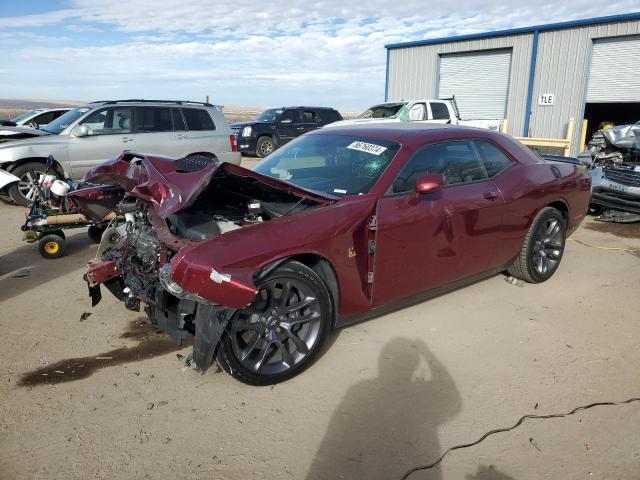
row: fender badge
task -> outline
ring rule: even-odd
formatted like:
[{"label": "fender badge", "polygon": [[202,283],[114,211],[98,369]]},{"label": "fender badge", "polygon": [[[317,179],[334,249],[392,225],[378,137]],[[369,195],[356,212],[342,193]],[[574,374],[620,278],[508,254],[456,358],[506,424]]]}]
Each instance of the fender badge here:
[{"label": "fender badge", "polygon": [[347,254],[348,258],[352,258],[356,256],[356,252],[354,247],[350,247],[347,251]]},{"label": "fender badge", "polygon": [[212,268],[210,275],[210,279],[216,283],[221,284],[224,282],[230,282],[231,278],[231,274],[222,274],[218,272],[214,269]]}]

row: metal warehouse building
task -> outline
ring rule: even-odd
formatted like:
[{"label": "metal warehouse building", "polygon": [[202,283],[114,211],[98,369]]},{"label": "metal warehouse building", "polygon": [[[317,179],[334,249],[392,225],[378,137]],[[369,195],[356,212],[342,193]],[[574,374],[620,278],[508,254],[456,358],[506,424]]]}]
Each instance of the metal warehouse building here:
[{"label": "metal warehouse building", "polygon": [[572,154],[577,154],[583,137],[589,138],[601,122],[610,121],[617,124],[634,123],[640,120],[640,13],[620,15],[492,32],[387,45],[387,72],[385,98],[389,101],[405,99],[444,98],[455,96],[462,118],[507,118],[506,131],[515,136],[543,138],[561,138],[566,137],[570,118],[575,119],[571,148]]}]

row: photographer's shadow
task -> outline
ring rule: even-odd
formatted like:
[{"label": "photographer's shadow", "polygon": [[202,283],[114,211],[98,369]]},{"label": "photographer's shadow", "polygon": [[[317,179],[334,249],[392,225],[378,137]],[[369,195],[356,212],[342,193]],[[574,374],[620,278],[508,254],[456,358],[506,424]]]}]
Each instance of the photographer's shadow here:
[{"label": "photographer's shadow", "polygon": [[[445,368],[421,339],[395,338],[387,343],[380,354],[378,376],[373,379],[363,381],[351,387],[333,415],[324,438],[307,475],[308,480],[355,479],[399,479],[411,467],[433,461],[441,455],[441,449],[438,438],[438,427],[446,422],[461,409],[461,399],[453,380]],[[428,478],[440,479],[440,471],[434,468]]]}]

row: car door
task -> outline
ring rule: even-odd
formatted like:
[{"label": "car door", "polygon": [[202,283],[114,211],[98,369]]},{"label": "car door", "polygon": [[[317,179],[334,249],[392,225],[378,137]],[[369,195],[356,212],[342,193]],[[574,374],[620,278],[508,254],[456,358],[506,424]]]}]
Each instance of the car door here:
[{"label": "car door", "polygon": [[[499,246],[504,201],[494,182],[490,179],[472,141],[448,141],[425,146],[418,150],[405,165],[385,196],[379,200],[376,216],[373,301],[376,307],[489,270],[493,266],[496,250]],[[423,173],[441,173],[444,177],[445,186],[437,192],[420,196],[414,192],[416,174]]]},{"label": "car door", "polygon": [[124,150],[134,150],[135,146],[132,131],[132,108],[128,106],[113,106],[100,109],[90,114],[78,124],[86,127],[86,136],[80,136],[70,135],[68,147],[69,161],[74,179],[80,179],[86,174],[88,170],[102,162],[118,155]]},{"label": "car door", "polygon": [[285,109],[283,113],[277,118],[276,129],[279,141],[279,145],[283,145],[291,140],[304,133],[304,127],[301,122],[300,114],[298,109]]},{"label": "car door", "polygon": [[[186,152],[186,134],[184,122],[178,109],[167,106],[136,106],[134,110],[134,141],[136,152],[175,157],[179,157]],[[174,119],[178,131],[174,131]]]},{"label": "car door", "polygon": [[318,128],[322,125],[322,120],[319,114],[316,110],[308,109],[300,109],[301,120],[301,124],[303,128],[300,132],[305,133],[314,130]]}]

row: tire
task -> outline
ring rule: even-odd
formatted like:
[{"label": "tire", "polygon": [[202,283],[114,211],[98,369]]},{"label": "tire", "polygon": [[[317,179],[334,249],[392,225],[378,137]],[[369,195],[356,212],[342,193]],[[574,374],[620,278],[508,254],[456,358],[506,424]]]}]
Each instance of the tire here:
[{"label": "tire", "polygon": [[66,251],[66,244],[65,240],[62,236],[55,234],[49,234],[40,238],[38,245],[38,251],[43,258],[50,259],[56,259],[65,255]]},{"label": "tire", "polygon": [[[29,207],[33,201],[33,197],[30,195],[35,195],[35,190],[28,190],[28,184],[31,183],[31,169],[35,172],[36,176],[44,172],[45,164],[41,162],[28,162],[19,165],[11,171],[12,174],[20,178],[22,181],[10,185],[7,190],[12,200],[17,204],[25,207]],[[58,176],[56,172],[52,170],[50,174]]]},{"label": "tire", "polygon": [[87,234],[89,238],[94,244],[98,244],[101,242],[102,236],[105,230],[106,229],[101,227],[95,226],[90,226],[88,229]]},{"label": "tire", "polygon": [[[217,351],[217,361],[221,368],[243,383],[259,386],[280,383],[299,374],[314,362],[327,338],[332,324],[332,305],[329,292],[324,282],[313,270],[296,261],[290,261],[278,267],[258,283],[256,297],[247,309],[236,312],[223,335]],[[289,295],[283,295],[288,289]]]},{"label": "tire", "polygon": [[552,207],[544,207],[535,217],[527,234],[519,255],[508,271],[510,275],[530,283],[541,283],[551,278],[560,264],[566,243],[566,222],[561,212]]},{"label": "tire", "polygon": [[265,157],[272,153],[275,149],[275,145],[274,141],[271,137],[267,136],[263,136],[258,139],[256,146],[256,155],[261,158]]}]

